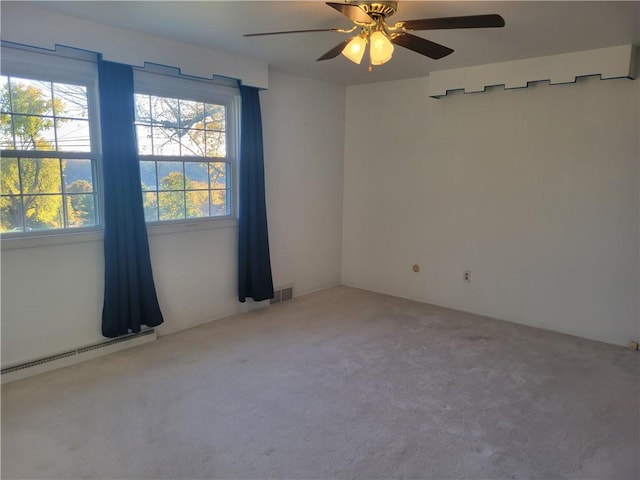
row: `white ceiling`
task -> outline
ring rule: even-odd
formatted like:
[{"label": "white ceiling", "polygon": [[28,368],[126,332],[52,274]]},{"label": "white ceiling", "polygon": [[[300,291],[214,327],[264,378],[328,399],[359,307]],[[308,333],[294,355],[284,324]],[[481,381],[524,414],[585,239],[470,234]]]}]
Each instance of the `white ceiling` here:
[{"label": "white ceiling", "polygon": [[332,60],[316,62],[317,58],[346,38],[343,34],[328,32],[245,38],[242,33],[336,27],[345,28],[351,25],[348,19],[321,1],[58,1],[33,2],[43,8],[183,42],[268,61],[272,68],[285,72],[346,85],[351,85],[424,76],[431,71],[517,59],[629,44],[640,44],[640,2],[587,1],[545,2],[423,1],[400,0],[397,13],[389,23],[407,19],[498,13],[504,17],[507,25],[503,28],[415,32],[420,36],[455,49],[454,54],[439,60],[433,60],[397,46],[391,61],[369,73],[365,64],[355,65],[341,55]]}]

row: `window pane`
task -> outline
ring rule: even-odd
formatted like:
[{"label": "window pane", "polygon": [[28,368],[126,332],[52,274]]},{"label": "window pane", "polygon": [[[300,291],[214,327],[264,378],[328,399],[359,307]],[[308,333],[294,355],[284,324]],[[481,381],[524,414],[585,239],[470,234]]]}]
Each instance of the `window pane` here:
[{"label": "window pane", "polygon": [[1,158],[0,162],[1,184],[0,193],[5,194],[20,194],[20,182],[18,164],[17,158]]},{"label": "window pane", "polygon": [[160,190],[184,190],[185,186],[183,170],[183,162],[158,162],[158,176],[160,184]]},{"label": "window pane", "polygon": [[180,100],[180,127],[185,128],[204,128],[204,104],[200,102]]},{"label": "window pane", "polygon": [[74,228],[86,226],[91,226],[96,225],[94,195],[92,194],[73,194],[67,196],[67,223],[69,227]]},{"label": "window pane", "polygon": [[151,112],[150,99],[149,95],[139,94],[134,94],[135,108],[135,121],[138,123],[151,124]]},{"label": "window pane", "polygon": [[158,221],[158,201],[156,192],[143,192],[143,200],[145,219],[148,222],[153,222]]},{"label": "window pane", "polygon": [[13,131],[12,120],[11,115],[3,113],[0,116],[0,149],[14,149],[13,138]]},{"label": "window pane", "polygon": [[157,190],[156,169],[156,162],[152,161],[140,161],[140,170],[141,178],[142,190]]},{"label": "window pane", "polygon": [[206,104],[206,109],[205,128],[208,130],[217,130],[222,131],[226,130],[225,125],[225,112],[226,108],[221,105]]},{"label": "window pane", "polygon": [[136,133],[138,153],[141,155],[149,155],[153,154],[152,141],[152,131],[151,127],[147,126],[140,125],[136,125]]},{"label": "window pane", "polygon": [[211,162],[210,165],[211,184],[211,188],[223,189],[227,188],[227,179],[226,170],[227,164],[223,162]]},{"label": "window pane", "polygon": [[0,199],[0,232],[10,232],[23,231],[22,201],[20,195],[3,195]]},{"label": "window pane", "polygon": [[209,190],[200,190],[196,191],[186,191],[187,211],[187,218],[200,218],[209,216]]},{"label": "window pane", "polygon": [[52,117],[40,117],[21,115],[13,115],[13,120],[15,135],[16,149],[25,150],[55,150],[55,142],[54,121]]},{"label": "window pane", "polygon": [[10,104],[9,91],[9,81],[7,76],[1,75],[0,78],[0,111],[5,112],[11,112]]},{"label": "window pane", "polygon": [[53,116],[53,103],[51,95],[51,82],[33,80],[11,77],[9,81],[11,93],[11,111],[14,113],[21,113],[31,115],[40,115]]},{"label": "window pane", "polygon": [[61,116],[79,119],[88,119],[88,109],[86,86],[57,83],[53,83],[53,94],[55,115],[59,117]]},{"label": "window pane", "polygon": [[185,207],[184,192],[179,191],[179,192],[158,192],[159,212],[159,220],[164,220],[185,219]]},{"label": "window pane", "polygon": [[[13,149],[13,135],[11,115],[7,113],[2,113],[0,116],[0,149]],[[11,112],[10,103],[9,90],[8,77],[4,76],[0,76],[0,111],[5,112]]]},{"label": "window pane", "polygon": [[228,194],[228,190],[211,190],[211,216],[219,216],[228,215],[230,210],[227,199]]},{"label": "window pane", "polygon": [[207,164],[205,163],[185,162],[185,172],[186,180],[188,184],[190,189],[208,189],[209,187],[207,175],[208,170],[207,168]]},{"label": "window pane", "polygon": [[[11,77],[2,77],[0,96],[3,110],[7,112],[0,118],[0,147],[7,149],[34,150],[91,151],[89,128],[87,90],[86,86],[57,83]],[[13,115],[7,113],[12,111]]]},{"label": "window pane", "polygon": [[153,155],[164,156],[162,155],[176,156],[180,156],[180,142],[177,129],[171,128],[166,128],[154,126],[152,129]]},{"label": "window pane", "polygon": [[211,157],[226,157],[226,136],[224,132],[210,131],[206,130],[206,156]]},{"label": "window pane", "polygon": [[204,130],[196,130],[193,129],[189,130],[180,130],[180,139],[182,147],[181,152],[182,156],[204,156],[205,152],[205,134]]},{"label": "window pane", "polygon": [[62,191],[61,186],[61,180],[60,161],[57,159],[20,159],[20,174],[22,189],[22,193],[26,194],[41,193],[59,193]]},{"label": "window pane", "polygon": [[83,160],[69,159],[62,161],[62,165],[65,191],[71,193],[94,192],[94,187],[92,165],[91,160]]},{"label": "window pane", "polygon": [[57,135],[57,146],[59,151],[76,151],[89,152],[91,149],[89,124],[88,120],[60,119],[56,119]]},{"label": "window pane", "polygon": [[62,195],[32,195],[24,197],[24,206],[26,221],[26,230],[42,230],[54,228],[61,228],[64,226],[62,216]]},{"label": "window pane", "polygon": [[159,125],[177,128],[179,125],[179,104],[178,99],[151,96],[151,109],[152,123],[155,125]]}]

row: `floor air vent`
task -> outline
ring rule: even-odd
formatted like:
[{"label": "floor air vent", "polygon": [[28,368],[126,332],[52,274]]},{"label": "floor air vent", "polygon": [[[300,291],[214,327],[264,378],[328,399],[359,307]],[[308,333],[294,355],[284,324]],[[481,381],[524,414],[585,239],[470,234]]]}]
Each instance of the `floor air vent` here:
[{"label": "floor air vent", "polygon": [[157,335],[154,329],[148,329],[139,333],[131,334],[64,352],[54,355],[7,367],[1,369],[2,382],[3,384],[74,364],[82,361],[116,352],[121,350],[152,341],[157,340]]},{"label": "floor air vent", "polygon": [[288,287],[283,287],[274,291],[274,297],[270,301],[271,304],[279,303],[293,299],[293,286],[286,286]]}]

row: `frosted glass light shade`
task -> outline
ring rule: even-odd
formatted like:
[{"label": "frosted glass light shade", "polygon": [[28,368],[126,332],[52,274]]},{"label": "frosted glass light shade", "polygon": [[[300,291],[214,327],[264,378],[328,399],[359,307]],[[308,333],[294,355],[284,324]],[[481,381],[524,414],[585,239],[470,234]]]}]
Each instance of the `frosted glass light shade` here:
[{"label": "frosted glass light shade", "polygon": [[341,53],[350,60],[356,64],[360,64],[364,54],[366,46],[366,42],[365,38],[359,36],[355,36],[345,47]]},{"label": "frosted glass light shade", "polygon": [[391,59],[394,50],[394,46],[388,38],[380,31],[375,31],[370,36],[370,56],[372,65],[382,65]]}]

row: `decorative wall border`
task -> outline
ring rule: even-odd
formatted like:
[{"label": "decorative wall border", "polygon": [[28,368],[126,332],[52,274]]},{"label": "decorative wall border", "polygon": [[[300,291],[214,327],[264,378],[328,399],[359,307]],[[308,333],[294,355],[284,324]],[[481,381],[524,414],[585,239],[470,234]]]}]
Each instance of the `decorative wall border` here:
[{"label": "decorative wall border", "polygon": [[2,20],[1,39],[13,43],[41,48],[52,51],[61,46],[101,53],[105,60],[142,67],[147,63],[161,65],[169,65],[179,68],[181,74],[208,79],[219,76],[241,80],[244,85],[268,89],[268,62],[254,59],[218,50],[183,43],[134,31],[96,23],[85,19],[49,11],[38,6],[32,2],[20,2],[2,2]]},{"label": "decorative wall border", "polygon": [[518,60],[432,72],[429,77],[428,95],[433,98],[440,98],[455,90],[462,90],[466,93],[484,92],[487,87],[504,85],[505,89],[526,88],[530,82],[548,81],[552,84],[575,83],[577,78],[592,75],[600,75],[601,79],[622,78],[635,79],[635,55],[633,44],[613,47]]}]

